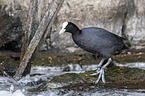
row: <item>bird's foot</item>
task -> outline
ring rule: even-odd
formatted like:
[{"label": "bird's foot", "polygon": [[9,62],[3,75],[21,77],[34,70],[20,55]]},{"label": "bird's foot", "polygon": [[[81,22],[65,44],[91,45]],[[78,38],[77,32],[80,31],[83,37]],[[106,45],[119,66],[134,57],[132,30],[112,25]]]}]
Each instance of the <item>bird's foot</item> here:
[{"label": "bird's foot", "polygon": [[[103,58],[97,66],[98,67],[94,70],[97,70],[97,72],[101,70],[102,65],[105,60],[105,58]],[[98,74],[96,73],[95,73],[96,75]]]},{"label": "bird's foot", "polygon": [[102,69],[96,73],[100,75],[99,76],[95,83],[98,83],[99,82],[101,77],[102,77],[102,82],[105,83],[104,72],[104,68],[100,68]]},{"label": "bird's foot", "polygon": [[100,70],[101,70],[101,66],[99,67],[98,67],[95,69],[96,71],[97,72],[89,75],[92,76],[99,74]]},{"label": "bird's foot", "polygon": [[[110,64],[111,60],[111,58],[109,58],[107,63],[103,66],[101,68],[97,68],[97,72],[93,74],[90,75],[95,75],[99,74],[99,76],[96,82],[94,83],[98,83],[99,82],[101,77],[102,77],[102,82],[105,83],[105,79],[104,72],[105,68]],[[99,65],[100,65],[100,64],[99,63]]]},{"label": "bird's foot", "polygon": [[96,75],[100,74],[99,75],[99,76],[96,82],[94,83],[98,83],[99,82],[101,77],[102,77],[102,82],[105,83],[104,72],[104,68],[97,68],[96,73],[90,74],[91,76]]}]

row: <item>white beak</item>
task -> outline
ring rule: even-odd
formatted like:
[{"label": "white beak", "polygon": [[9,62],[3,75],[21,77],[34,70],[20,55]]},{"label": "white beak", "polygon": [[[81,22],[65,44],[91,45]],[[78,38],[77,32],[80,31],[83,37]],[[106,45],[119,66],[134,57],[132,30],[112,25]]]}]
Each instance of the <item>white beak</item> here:
[{"label": "white beak", "polygon": [[59,33],[60,34],[64,33],[66,30],[67,29],[62,28]]},{"label": "white beak", "polygon": [[67,29],[65,29],[68,24],[68,22],[64,22],[62,26],[62,28],[59,33],[60,34],[64,33],[66,30]]}]

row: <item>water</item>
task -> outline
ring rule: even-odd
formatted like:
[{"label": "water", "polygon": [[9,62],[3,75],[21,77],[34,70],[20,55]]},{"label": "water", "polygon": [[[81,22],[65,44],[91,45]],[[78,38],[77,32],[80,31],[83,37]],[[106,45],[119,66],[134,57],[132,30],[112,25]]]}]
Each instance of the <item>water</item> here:
[{"label": "water", "polygon": [[[64,67],[44,67],[40,66],[32,67],[30,75],[26,75],[28,76],[22,78],[21,80],[16,83],[12,80],[6,77],[0,77],[0,96],[145,96],[145,89],[121,89],[111,88],[113,89],[105,88],[97,87],[97,88],[94,86],[89,86],[89,88],[82,90],[70,90],[49,88],[37,90],[32,90],[34,91],[30,90],[33,89],[37,88],[53,78],[53,76],[61,75],[67,73],[76,73],[85,72],[85,70],[91,70],[95,69],[96,65],[87,65],[83,66],[83,70],[78,64],[70,64],[67,66],[69,66],[71,71],[67,72],[63,72]],[[118,64],[118,66],[122,66],[135,67],[140,68],[145,70],[145,63],[129,63],[125,65]]]}]

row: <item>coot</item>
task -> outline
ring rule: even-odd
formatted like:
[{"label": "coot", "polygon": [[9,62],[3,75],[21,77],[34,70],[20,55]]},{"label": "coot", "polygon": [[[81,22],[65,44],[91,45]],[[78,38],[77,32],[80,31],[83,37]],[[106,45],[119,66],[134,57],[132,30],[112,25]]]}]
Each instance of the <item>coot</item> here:
[{"label": "coot", "polygon": [[[101,28],[93,27],[84,28],[80,30],[74,23],[70,22],[64,22],[62,26],[62,28],[59,34],[66,32],[68,32],[72,34],[73,41],[81,48],[86,51],[88,52],[102,56],[103,58],[100,62],[98,66],[100,67],[100,70],[96,73],[94,74],[99,74],[99,76],[96,82],[97,84],[102,76],[102,80],[104,84],[105,82],[104,73],[104,69],[110,64],[112,55],[118,54],[122,52],[121,51],[128,48],[123,41],[123,38],[112,33],[106,30]],[[103,63],[107,58],[108,60],[106,64],[102,66]]]}]

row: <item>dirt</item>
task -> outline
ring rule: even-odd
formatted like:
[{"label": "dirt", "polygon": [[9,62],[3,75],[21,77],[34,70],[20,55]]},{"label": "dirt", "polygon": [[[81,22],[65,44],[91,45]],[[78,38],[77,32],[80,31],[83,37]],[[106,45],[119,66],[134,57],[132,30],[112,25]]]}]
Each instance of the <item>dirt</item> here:
[{"label": "dirt", "polygon": [[[33,63],[33,66],[38,66],[36,65],[45,66],[59,66],[63,64],[78,64],[83,65],[98,64],[102,58],[98,58],[91,54],[86,52],[74,53],[64,53],[54,54],[50,54],[46,52],[40,52],[38,57],[36,57]],[[145,49],[141,49],[137,50],[134,49],[130,50],[128,52],[122,53],[119,55],[114,56],[113,55],[112,60],[118,63],[124,64],[128,63],[137,62],[145,62]]]},{"label": "dirt", "polygon": [[[78,91],[81,88],[87,88],[91,86],[99,87],[100,85],[105,88],[128,88],[137,89],[135,88],[145,89],[145,70],[134,68],[122,67],[116,66],[112,64],[112,66],[108,66],[106,70],[105,71],[105,76],[106,82],[105,84],[101,82],[100,82],[97,84],[93,83],[97,80],[98,76],[89,76],[96,71],[87,71],[84,73],[78,73],[80,74],[73,73],[69,73],[62,75],[58,76],[54,76],[52,80],[48,81],[48,83],[44,84],[42,85],[44,86],[40,86],[41,88],[45,87],[49,88],[53,87],[52,85],[58,86],[55,88],[60,88],[67,89],[67,88],[76,90],[76,87]],[[54,54],[46,52],[39,52],[33,62],[32,66],[61,66],[67,64],[72,64],[87,65],[95,64],[97,65],[102,58],[98,58],[86,52],[74,53],[62,53]],[[114,56],[113,55],[112,60],[118,63],[124,64],[128,63],[139,62],[145,62],[145,49],[141,49],[137,50],[133,49],[132,50],[128,50],[128,52],[120,53],[122,54]],[[4,54],[0,56],[1,64],[4,60],[6,61],[4,65],[12,65],[13,63],[17,65],[19,64],[19,57],[18,59],[20,53],[16,53],[10,54],[10,51],[9,54]]]}]

